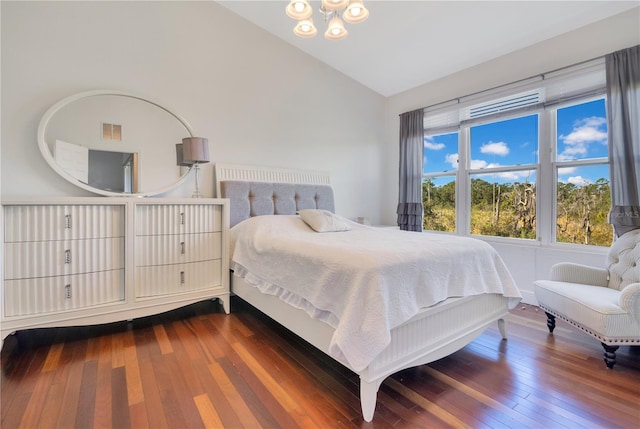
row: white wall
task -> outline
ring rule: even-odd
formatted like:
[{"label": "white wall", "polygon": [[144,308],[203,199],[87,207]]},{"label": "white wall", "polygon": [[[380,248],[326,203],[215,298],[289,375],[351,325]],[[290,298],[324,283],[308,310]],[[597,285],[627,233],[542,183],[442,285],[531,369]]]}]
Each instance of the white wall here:
[{"label": "white wall", "polygon": [[[1,190],[3,200],[35,196],[83,196],[88,194],[60,178],[44,161],[38,150],[36,132],[41,115],[55,102],[77,92],[98,89],[116,89],[136,93],[162,103],[187,120],[197,135],[209,137],[212,162],[256,164],[330,171],[335,189],[337,211],[347,217],[378,216],[382,204],[378,190],[383,179],[378,173],[386,161],[382,158],[384,98],[212,2],[2,2],[1,6],[2,78]],[[203,165],[201,176],[204,196],[213,196],[213,166]],[[192,179],[170,195],[190,197],[194,187]]]},{"label": "white wall", "polygon": [[[399,114],[491,88],[598,57],[608,53],[640,44],[640,7],[624,13],[515,52],[391,97],[387,99],[385,114],[385,158],[389,160],[385,165],[384,173],[387,177],[383,194],[383,222],[391,222],[395,217],[395,204],[397,200],[397,182]],[[515,244],[502,240],[490,240],[509,267],[523,293],[526,302],[535,302],[532,283],[535,279],[547,277],[552,264],[562,260],[593,264],[603,264],[605,249],[574,246],[570,250],[565,246],[556,245],[543,247],[536,243],[528,245]]]}]

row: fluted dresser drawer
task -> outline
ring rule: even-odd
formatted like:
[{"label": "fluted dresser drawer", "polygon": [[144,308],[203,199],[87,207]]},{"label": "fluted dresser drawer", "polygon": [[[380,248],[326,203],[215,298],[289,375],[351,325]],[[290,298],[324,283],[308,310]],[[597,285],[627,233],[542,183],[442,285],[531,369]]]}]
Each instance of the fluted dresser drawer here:
[{"label": "fluted dresser drawer", "polygon": [[34,277],[56,276],[119,269],[123,269],[125,257],[124,247],[125,237],[109,238],[74,240],[5,243],[5,279],[20,279]]},{"label": "fluted dresser drawer", "polygon": [[14,280],[5,280],[4,285],[5,313],[7,317],[48,313],[81,308],[116,302],[124,300],[124,269],[63,276]]},{"label": "fluted dresser drawer", "polygon": [[144,267],[136,267],[136,297],[149,297],[181,293],[204,289],[222,288],[222,275],[221,270],[222,260],[217,260],[191,263]]},{"label": "fluted dresser drawer", "polygon": [[4,207],[5,243],[12,242],[40,241],[118,237],[123,237],[125,233],[125,207],[121,205],[14,205]]},{"label": "fluted dresser drawer", "polygon": [[203,261],[221,258],[221,233],[208,233],[204,234],[169,235],[147,236],[140,236],[136,237],[136,266],[148,266]]},{"label": "fluted dresser drawer", "polygon": [[136,209],[136,236],[153,235],[170,235],[199,233],[220,232],[222,229],[222,207],[219,205],[208,205],[164,204],[162,205],[147,204],[143,205],[138,205]]}]

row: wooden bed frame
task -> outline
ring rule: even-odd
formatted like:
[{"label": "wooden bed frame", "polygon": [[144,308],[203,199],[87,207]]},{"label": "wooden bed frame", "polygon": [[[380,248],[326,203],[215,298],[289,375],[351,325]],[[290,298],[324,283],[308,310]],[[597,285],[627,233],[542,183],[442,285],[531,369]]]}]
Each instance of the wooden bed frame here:
[{"label": "wooden bed frame", "polygon": [[[360,399],[364,421],[370,422],[373,418],[379,387],[386,377],[401,370],[429,363],[447,356],[467,345],[483,332],[492,323],[497,321],[501,336],[506,339],[506,318],[509,313],[509,299],[495,293],[461,298],[452,298],[422,310],[409,321],[391,331],[391,343],[363,371],[354,371],[360,376]],[[326,323],[311,318],[305,311],[292,307],[273,295],[265,295],[238,276],[231,275],[231,292],[238,296],[328,355],[329,345],[334,329]],[[237,181],[306,184],[315,185],[329,185],[328,173],[226,164],[216,164],[216,188],[218,197],[223,197],[220,184],[226,180]],[[342,364],[353,371],[347,362],[338,360]]]}]

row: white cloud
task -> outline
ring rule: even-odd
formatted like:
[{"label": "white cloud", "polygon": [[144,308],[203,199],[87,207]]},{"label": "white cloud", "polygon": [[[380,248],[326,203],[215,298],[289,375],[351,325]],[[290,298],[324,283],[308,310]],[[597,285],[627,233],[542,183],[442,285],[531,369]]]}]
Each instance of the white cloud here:
[{"label": "white cloud", "polygon": [[482,145],[480,149],[481,153],[485,154],[489,154],[501,156],[505,156],[509,154],[509,148],[505,142],[490,142],[489,143]]},{"label": "white cloud", "polygon": [[602,130],[586,125],[588,126],[582,126],[574,129],[569,135],[561,137],[565,144],[572,145],[577,145],[589,143],[594,142],[601,142],[607,139],[607,133]]},{"label": "white cloud", "polygon": [[434,142],[432,137],[425,137],[424,140],[424,148],[431,150],[440,150],[445,148],[445,144],[441,143]]},{"label": "white cloud", "polygon": [[470,165],[470,169],[475,170],[475,169],[496,168],[501,167],[502,165],[498,163],[489,163],[484,160],[471,160]]},{"label": "white cloud", "polygon": [[475,170],[476,169],[480,169],[487,168],[488,164],[489,165],[486,161],[482,160],[471,160],[470,164],[470,168]]},{"label": "white cloud", "polygon": [[588,152],[588,145],[583,143],[576,144],[572,145],[565,148],[562,153],[558,154],[558,161],[569,161],[586,157]]},{"label": "white cloud", "polygon": [[445,157],[445,161],[451,165],[453,169],[457,169],[458,167],[458,161],[459,157],[457,153],[453,154],[447,154]]},{"label": "white cloud", "polygon": [[531,175],[531,171],[511,171],[496,173],[477,174],[479,177],[497,179],[501,179],[501,180],[513,182],[514,181],[522,181],[522,179],[532,178]]},{"label": "white cloud", "polygon": [[527,178],[531,175],[529,171],[514,171],[512,172],[507,172],[497,173],[499,174],[495,175],[501,179],[508,181],[518,181]]},{"label": "white cloud", "polygon": [[567,135],[562,135],[558,137],[566,147],[558,156],[558,161],[564,161],[585,158],[588,154],[590,144],[594,143],[607,144],[607,133],[604,129],[606,125],[606,119],[601,117],[589,117],[575,122],[573,128],[572,132]]},{"label": "white cloud", "polygon": [[575,185],[580,187],[585,186],[592,183],[589,179],[584,178],[581,176],[572,176],[567,179],[567,182]]},{"label": "white cloud", "polygon": [[558,175],[565,175],[573,173],[577,170],[577,167],[564,167],[558,169]]}]

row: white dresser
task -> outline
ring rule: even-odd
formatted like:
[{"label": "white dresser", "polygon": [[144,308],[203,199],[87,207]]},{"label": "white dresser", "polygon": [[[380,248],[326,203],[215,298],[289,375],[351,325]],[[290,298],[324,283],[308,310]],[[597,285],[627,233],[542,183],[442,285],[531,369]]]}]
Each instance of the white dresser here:
[{"label": "white dresser", "polygon": [[220,285],[221,273],[221,255],[222,213],[219,206],[213,205],[140,203],[136,205],[135,241],[136,263],[135,267],[136,281],[136,299],[155,297],[204,289],[211,289]]},{"label": "white dresser", "polygon": [[3,253],[1,307],[1,340],[16,330],[44,327],[77,326],[121,321],[163,312],[206,299],[219,298],[223,304],[225,312],[229,313],[228,254],[229,207],[227,199],[99,198],[69,198],[50,200],[8,201],[2,203],[3,239]]}]

